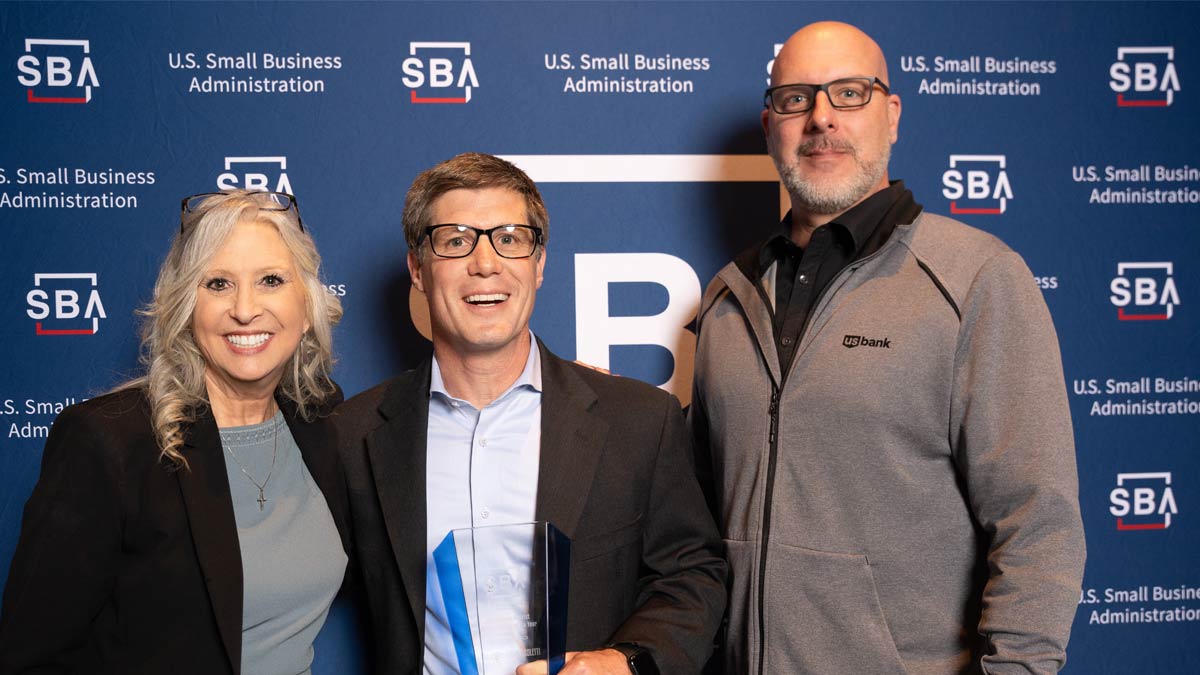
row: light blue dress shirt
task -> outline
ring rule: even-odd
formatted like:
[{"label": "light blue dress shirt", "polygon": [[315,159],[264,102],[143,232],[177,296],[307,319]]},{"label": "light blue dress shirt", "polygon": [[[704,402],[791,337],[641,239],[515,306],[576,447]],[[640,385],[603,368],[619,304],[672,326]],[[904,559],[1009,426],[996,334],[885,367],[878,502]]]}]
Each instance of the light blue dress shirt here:
[{"label": "light blue dress shirt", "polygon": [[[424,656],[424,673],[435,675],[460,674],[458,662],[433,552],[452,529],[534,522],[540,449],[541,392],[542,388],[540,355],[536,341],[530,332],[531,348],[524,369],[512,386],[480,411],[466,401],[454,398],[446,391],[436,356],[432,364],[427,443],[426,495],[427,503],[427,568]],[[475,562],[482,568],[489,562],[479,558]],[[475,626],[475,645],[480,644]]]}]

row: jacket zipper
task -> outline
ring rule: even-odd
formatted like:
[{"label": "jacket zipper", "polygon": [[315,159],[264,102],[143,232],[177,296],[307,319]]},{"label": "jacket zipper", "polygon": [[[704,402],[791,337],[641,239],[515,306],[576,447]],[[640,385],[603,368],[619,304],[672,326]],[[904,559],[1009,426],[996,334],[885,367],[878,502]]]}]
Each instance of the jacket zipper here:
[{"label": "jacket zipper", "polygon": [[[772,380],[771,402],[769,408],[769,438],[768,469],[763,508],[762,525],[761,548],[758,583],[758,617],[759,621],[758,642],[759,649],[758,670],[759,675],[765,675],[765,584],[767,556],[771,522],[771,511],[778,451],[779,407],[781,392],[796,361],[800,355],[798,351],[788,365],[787,370],[782,372],[778,386]],[[797,338],[796,347],[799,351],[802,342],[813,319],[822,312],[840,288],[846,277],[858,269],[866,262],[881,255],[886,248],[887,244],[879,250],[846,266],[830,283],[814,311],[807,318]]]},{"label": "jacket zipper", "polygon": [[759,597],[758,607],[759,613],[759,669],[759,675],[763,675],[765,666],[765,586],[767,555],[771,521],[771,511],[778,445],[779,402],[782,385],[777,386],[773,382],[769,410],[769,444],[767,481],[763,507],[762,546],[760,558],[759,581],[758,585]]}]

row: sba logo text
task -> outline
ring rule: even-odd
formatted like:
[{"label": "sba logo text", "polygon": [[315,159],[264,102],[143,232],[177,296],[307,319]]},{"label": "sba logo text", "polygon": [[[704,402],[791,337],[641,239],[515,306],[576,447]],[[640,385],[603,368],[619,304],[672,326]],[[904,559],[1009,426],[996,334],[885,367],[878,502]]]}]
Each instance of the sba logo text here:
[{"label": "sba logo text", "polygon": [[86,104],[92,100],[92,89],[100,87],[94,65],[90,57],[90,42],[86,40],[26,38],[24,42],[25,53],[17,60],[18,82],[27,89],[27,100],[32,103]]},{"label": "sba logo text", "polygon": [[1170,46],[1153,46],[1149,47],[1118,47],[1117,60],[1110,67],[1110,88],[1117,93],[1117,106],[1122,107],[1165,107],[1173,104],[1173,94],[1181,89],[1174,63],[1174,48]]},{"label": "sba logo text", "polygon": [[950,213],[955,214],[978,215],[996,215],[1005,213],[1007,201],[1014,197],[1006,170],[1006,155],[949,155],[949,169],[943,173],[943,196],[950,201]]},{"label": "sba logo text", "polygon": [[224,157],[224,171],[217,178],[217,190],[242,189],[263,192],[279,192],[294,194],[287,173],[287,158],[283,156],[242,156],[240,157]]},{"label": "sba logo text", "polygon": [[107,318],[97,286],[98,282],[96,273],[39,273],[34,275],[34,288],[27,293],[27,315],[35,321],[35,331],[37,335],[93,335],[98,332],[100,319]]},{"label": "sba logo text", "polygon": [[1110,512],[1116,519],[1117,530],[1162,530],[1170,527],[1172,518],[1178,511],[1171,485],[1171,472],[1151,472],[1149,473],[1118,473],[1117,478],[1117,487],[1110,492]]},{"label": "sba logo text", "polygon": [[404,74],[401,83],[410,90],[410,102],[420,104],[465,104],[471,100],[472,90],[479,85],[471,58],[471,44],[467,42],[410,42],[410,56],[402,62],[401,69]]},{"label": "sba logo text", "polygon": [[1118,319],[1124,321],[1170,320],[1173,316],[1173,308],[1181,303],[1173,275],[1173,262],[1123,262],[1117,264],[1117,276],[1110,283],[1110,300],[1118,309]]}]

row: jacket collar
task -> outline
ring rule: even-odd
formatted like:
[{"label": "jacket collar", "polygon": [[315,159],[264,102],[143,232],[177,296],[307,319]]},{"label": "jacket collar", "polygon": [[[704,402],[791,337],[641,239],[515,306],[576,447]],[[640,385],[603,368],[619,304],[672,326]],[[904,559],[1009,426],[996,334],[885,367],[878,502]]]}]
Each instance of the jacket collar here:
[{"label": "jacket collar", "polygon": [[[758,245],[744,251],[717,273],[717,278],[732,295],[743,310],[748,328],[755,338],[762,360],[775,383],[781,382],[781,369],[774,339],[772,310],[771,302],[754,276],[757,272]],[[714,284],[706,291],[697,320],[697,333],[701,328],[705,314],[716,302],[719,290],[713,288]]]},{"label": "jacket collar", "polygon": [[598,400],[595,392],[576,371],[580,367],[555,357],[539,339],[537,347],[541,350],[543,389],[539,473],[536,510],[536,519],[550,522],[570,538],[575,536],[605,446],[609,425],[593,413]]},{"label": "jacket collar", "polygon": [[415,369],[398,376],[384,394],[377,410],[382,420],[381,424],[366,435],[366,445],[373,478],[388,536],[419,634],[424,636],[425,576],[427,510],[425,486],[429,393],[432,356]]},{"label": "jacket collar", "polygon": [[243,587],[240,547],[227,474],[218,429],[210,410],[206,406],[185,432],[184,453],[190,468],[177,470],[177,476],[186,510],[196,554],[203,574],[221,638],[233,672],[240,673],[242,632]]}]

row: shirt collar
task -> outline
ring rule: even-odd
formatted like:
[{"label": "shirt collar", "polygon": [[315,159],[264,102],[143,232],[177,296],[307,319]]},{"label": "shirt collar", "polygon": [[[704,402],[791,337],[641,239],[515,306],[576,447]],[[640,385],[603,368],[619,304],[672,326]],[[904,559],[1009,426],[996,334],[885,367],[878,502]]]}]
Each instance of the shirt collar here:
[{"label": "shirt collar", "polygon": [[[860,251],[896,201],[907,191],[902,180],[891,181],[888,187],[875,193],[839,216],[829,223],[835,231],[835,235],[845,234],[849,236],[848,245],[852,247],[851,252]],[[760,252],[760,270],[765,269],[772,263],[780,259],[787,253],[794,255],[800,253],[800,249],[790,239],[792,212],[789,210],[780,223],[780,233],[766,242]]]},{"label": "shirt collar", "polygon": [[844,227],[852,236],[855,250],[860,249],[882,221],[894,202],[907,190],[901,181],[892,181],[886,189],[877,192],[836,218],[834,222]]},{"label": "shirt collar", "polygon": [[[511,386],[506,389],[495,401],[499,401],[509,395],[513,391],[522,387],[538,393],[542,393],[542,380],[540,351],[538,342],[531,330],[529,330],[530,344],[530,350],[524,367],[521,373]],[[461,400],[455,398],[446,390],[440,367],[436,355],[434,355],[431,369],[430,398],[436,393],[449,400]]]}]

